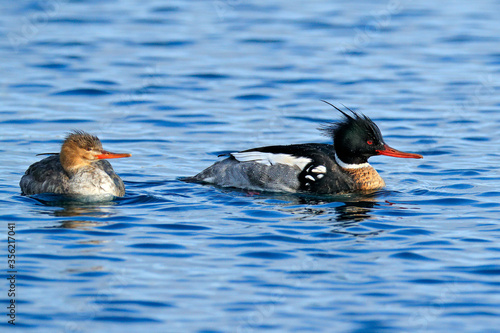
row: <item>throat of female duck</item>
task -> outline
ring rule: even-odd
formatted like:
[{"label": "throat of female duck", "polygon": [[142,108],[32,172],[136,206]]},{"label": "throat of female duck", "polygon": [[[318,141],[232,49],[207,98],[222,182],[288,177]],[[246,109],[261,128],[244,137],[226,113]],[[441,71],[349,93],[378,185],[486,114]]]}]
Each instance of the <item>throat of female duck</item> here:
[{"label": "throat of female duck", "polygon": [[77,151],[68,147],[63,146],[59,155],[61,165],[64,170],[70,177],[74,175],[78,170],[91,164],[89,160],[79,155]]}]

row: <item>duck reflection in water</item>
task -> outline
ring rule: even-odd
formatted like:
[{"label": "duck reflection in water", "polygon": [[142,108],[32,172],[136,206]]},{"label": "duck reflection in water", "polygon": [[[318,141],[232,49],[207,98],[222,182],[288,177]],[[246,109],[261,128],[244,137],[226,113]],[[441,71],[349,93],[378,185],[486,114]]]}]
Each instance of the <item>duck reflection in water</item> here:
[{"label": "duck reflection in water", "polygon": [[381,202],[378,197],[386,191],[376,191],[370,193],[341,195],[320,197],[300,196],[296,195],[280,196],[279,199],[288,202],[280,207],[283,212],[295,214],[298,220],[310,220],[315,217],[321,217],[318,221],[323,224],[326,223],[334,228],[329,232],[340,234],[345,234],[357,237],[363,237],[380,234],[381,230],[377,230],[365,232],[355,231],[350,231],[349,228],[357,227],[360,222],[372,219],[372,210]]},{"label": "duck reflection in water", "polygon": [[58,217],[79,217],[77,216],[86,217],[109,217],[116,214],[114,206],[117,205],[117,201],[95,202],[83,202],[76,200],[72,201],[59,195],[49,194],[39,195],[31,196],[28,200],[33,200],[37,202],[38,206],[44,206],[38,212],[42,214]]},{"label": "duck reflection in water", "polygon": [[371,212],[374,206],[380,203],[379,196],[385,192],[384,190],[360,193],[354,193],[339,195],[329,195],[319,196],[299,194],[291,194],[261,193],[235,189],[229,190],[227,189],[223,192],[240,192],[253,197],[257,196],[263,199],[263,201],[258,202],[265,205],[273,205],[282,212],[296,215],[298,220],[304,220],[309,219],[313,216],[328,215],[335,213],[335,216],[327,220],[336,223],[347,222],[360,222],[371,218]]},{"label": "duck reflection in water", "polygon": [[[103,222],[94,221],[86,220],[65,220],[67,221],[62,221],[60,225],[53,227],[56,228],[70,229],[85,230],[92,230],[93,228],[101,226],[106,224]],[[95,245],[104,243],[109,241],[101,240],[89,240],[85,241],[79,241],[80,244],[93,244]]]}]

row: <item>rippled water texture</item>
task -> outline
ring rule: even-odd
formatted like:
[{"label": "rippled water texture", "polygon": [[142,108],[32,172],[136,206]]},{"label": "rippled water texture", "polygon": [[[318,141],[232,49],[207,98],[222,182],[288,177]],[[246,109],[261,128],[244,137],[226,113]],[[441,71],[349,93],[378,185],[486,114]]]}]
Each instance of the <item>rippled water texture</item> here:
[{"label": "rippled water texture", "polygon": [[[2,300],[1,331],[11,327],[7,322],[7,222],[15,222],[17,266],[16,330],[44,332],[398,332],[496,332],[500,326],[499,128],[500,27],[498,2],[408,1],[222,1],[83,1],[51,0],[0,3],[0,113],[1,155],[0,189]],[[369,196],[312,197],[296,195],[253,193],[180,182],[177,178],[194,174],[215,162],[218,154],[266,145],[327,141],[316,129],[321,122],[339,120],[339,114],[319,100],[342,103],[369,116],[379,125],[389,146],[425,155],[423,161],[376,157],[370,160],[388,184],[384,190]],[[104,204],[83,204],[20,196],[18,181],[37,153],[58,151],[62,138],[71,129],[83,129],[100,137],[106,150],[133,153],[132,158],[110,161],[127,186],[126,197]]]}]

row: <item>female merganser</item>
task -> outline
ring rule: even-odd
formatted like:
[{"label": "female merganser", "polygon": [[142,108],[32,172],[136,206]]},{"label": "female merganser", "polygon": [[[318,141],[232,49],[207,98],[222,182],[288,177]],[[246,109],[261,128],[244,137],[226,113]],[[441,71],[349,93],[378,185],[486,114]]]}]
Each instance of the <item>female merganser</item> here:
[{"label": "female merganser", "polygon": [[128,153],[117,154],[103,150],[101,142],[97,137],[82,131],[74,131],[66,137],[59,153],[48,153],[53,155],[31,165],[25,173],[20,182],[22,194],[27,195],[50,193],[74,196],[112,196],[121,197],[126,193],[123,181],[115,173],[110,163],[102,159],[130,157]]},{"label": "female merganser", "polygon": [[370,118],[350,110],[352,115],[348,114],[329,103],[324,101],[343,114],[345,118],[342,122],[326,124],[318,129],[333,139],[333,145],[314,143],[261,147],[230,154],[228,158],[214,164],[198,174],[185,180],[190,181],[214,184],[220,186],[241,188],[251,190],[260,190],[294,192],[306,192],[318,194],[327,194],[376,190],[384,187],[385,183],[374,168],[366,161],[373,155],[384,155],[402,158],[422,158],[422,155],[402,152],[390,147],[385,143],[378,127]]}]

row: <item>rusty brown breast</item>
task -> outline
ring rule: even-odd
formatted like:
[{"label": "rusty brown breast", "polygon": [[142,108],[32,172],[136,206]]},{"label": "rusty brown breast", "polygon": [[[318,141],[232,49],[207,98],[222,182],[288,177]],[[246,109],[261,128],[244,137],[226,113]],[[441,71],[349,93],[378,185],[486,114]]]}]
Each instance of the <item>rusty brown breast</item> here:
[{"label": "rusty brown breast", "polygon": [[370,166],[365,166],[367,167],[353,169],[343,168],[343,170],[351,175],[354,181],[356,186],[355,190],[375,190],[383,188],[385,186],[385,182],[374,168]]}]

